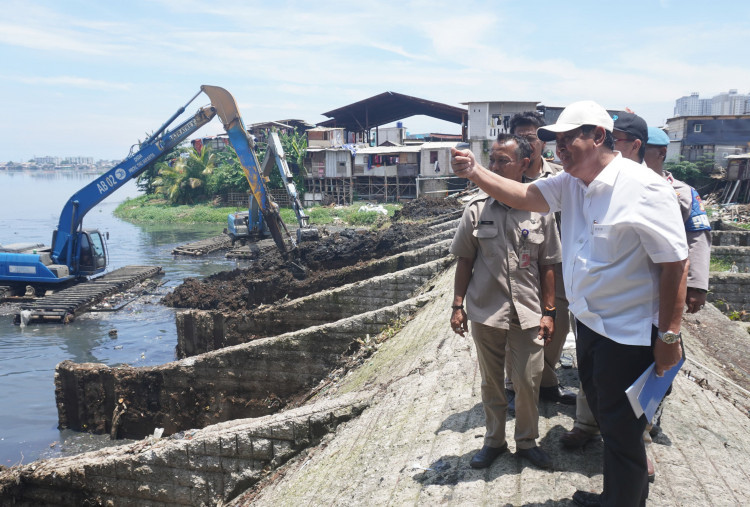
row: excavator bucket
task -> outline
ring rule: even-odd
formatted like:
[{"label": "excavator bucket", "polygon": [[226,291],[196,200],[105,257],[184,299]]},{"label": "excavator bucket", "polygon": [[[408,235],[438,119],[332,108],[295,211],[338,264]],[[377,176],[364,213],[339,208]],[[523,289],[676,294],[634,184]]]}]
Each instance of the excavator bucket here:
[{"label": "excavator bucket", "polygon": [[319,241],[320,237],[318,229],[313,227],[308,228],[297,228],[297,243]]},{"label": "excavator bucket", "polygon": [[206,85],[202,85],[201,90],[210,98],[212,106],[214,106],[225,128],[227,130],[233,122],[241,119],[235,99],[226,89],[216,86]]}]

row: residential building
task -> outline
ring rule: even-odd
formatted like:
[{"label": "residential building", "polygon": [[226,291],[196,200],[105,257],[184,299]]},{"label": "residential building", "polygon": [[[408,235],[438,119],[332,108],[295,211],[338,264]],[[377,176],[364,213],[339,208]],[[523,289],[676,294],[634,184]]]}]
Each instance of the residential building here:
[{"label": "residential building", "polygon": [[707,154],[713,154],[716,165],[727,168],[727,156],[747,153],[750,149],[750,113],[741,115],[714,115],[680,116],[668,119],[666,128],[670,141],[667,154],[667,161],[679,161],[680,157],[691,162],[699,160]]}]

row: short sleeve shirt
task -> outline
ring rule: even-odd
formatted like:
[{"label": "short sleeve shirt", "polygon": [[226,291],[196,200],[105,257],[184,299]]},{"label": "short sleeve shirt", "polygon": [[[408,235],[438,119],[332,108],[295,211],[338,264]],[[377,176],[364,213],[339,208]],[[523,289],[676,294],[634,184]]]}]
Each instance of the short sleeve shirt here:
[{"label": "short sleeve shirt", "polygon": [[564,282],[570,310],[579,320],[594,331],[619,343],[631,345],[650,345],[651,326],[658,323],[660,263],[685,260],[688,252],[685,231],[675,193],[665,181],[648,168],[624,158],[618,153],[588,186],[566,172],[534,182],[553,212],[562,210],[561,221]]},{"label": "short sleeve shirt", "polygon": [[457,256],[474,259],[472,276],[464,299],[468,318],[475,322],[502,329],[509,329],[512,317],[517,315],[522,330],[537,327],[541,318],[540,279],[540,265],[547,265],[561,262],[560,243],[553,216],[513,209],[483,193],[466,206],[451,246],[451,253]]}]

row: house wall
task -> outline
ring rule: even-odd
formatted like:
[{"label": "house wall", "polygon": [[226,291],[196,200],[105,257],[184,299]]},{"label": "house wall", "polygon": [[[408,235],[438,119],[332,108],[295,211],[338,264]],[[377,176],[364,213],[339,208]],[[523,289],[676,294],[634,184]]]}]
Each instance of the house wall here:
[{"label": "house wall", "polygon": [[403,175],[399,173],[409,172],[409,166],[418,164],[419,158],[419,154],[415,152],[403,153],[394,152],[396,153],[386,153],[378,154],[382,157],[392,157],[391,163],[380,164],[379,166],[373,165],[368,169],[368,159],[373,154],[363,153],[358,153],[355,155],[353,173],[356,176],[376,176],[380,177],[385,176],[393,177]]},{"label": "house wall", "polygon": [[508,132],[510,118],[515,114],[527,111],[536,111],[537,102],[509,102],[497,101],[495,102],[471,102],[468,107],[469,115],[469,140],[492,139],[496,138],[499,133]]},{"label": "house wall", "polygon": [[334,128],[336,129],[316,130],[315,129],[307,131],[308,146],[311,147],[324,147],[322,148],[345,145],[344,136],[344,132],[343,128]]},{"label": "house wall", "polygon": [[329,178],[342,177],[350,177],[352,174],[351,152],[347,150],[338,150],[334,151],[328,151],[324,152],[326,156],[325,159],[325,176]]},{"label": "house wall", "polygon": [[420,171],[420,175],[426,177],[449,176],[454,174],[451,167],[450,160],[450,148],[446,147],[434,148],[427,147],[422,150],[421,154]]}]

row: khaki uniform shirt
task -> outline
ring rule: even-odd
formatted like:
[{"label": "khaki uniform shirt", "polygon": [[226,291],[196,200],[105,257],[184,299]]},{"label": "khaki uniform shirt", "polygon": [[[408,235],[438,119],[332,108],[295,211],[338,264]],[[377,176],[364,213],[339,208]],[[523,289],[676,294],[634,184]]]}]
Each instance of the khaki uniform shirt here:
[{"label": "khaki uniform shirt", "polygon": [[[694,231],[686,230],[686,236],[689,250],[688,257],[690,262],[688,270],[687,287],[707,290],[709,282],[710,250],[711,246],[711,230],[702,230]],[[686,223],[690,217],[693,200],[690,185],[676,179],[668,172],[664,170],[664,179],[672,185],[677,195],[683,220]]]},{"label": "khaki uniform shirt", "polygon": [[509,329],[511,321],[516,315],[522,329],[537,327],[541,318],[540,280],[539,266],[561,263],[561,247],[553,215],[543,216],[538,213],[513,209],[481,192],[466,207],[451,246],[451,253],[457,256],[474,259],[472,276],[464,299],[469,320],[500,329]]}]

